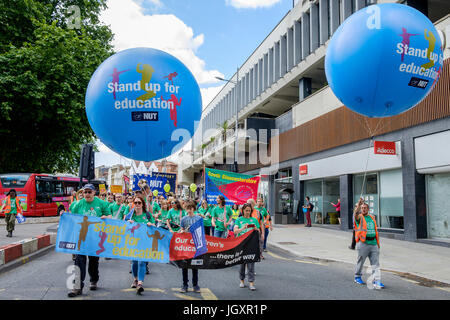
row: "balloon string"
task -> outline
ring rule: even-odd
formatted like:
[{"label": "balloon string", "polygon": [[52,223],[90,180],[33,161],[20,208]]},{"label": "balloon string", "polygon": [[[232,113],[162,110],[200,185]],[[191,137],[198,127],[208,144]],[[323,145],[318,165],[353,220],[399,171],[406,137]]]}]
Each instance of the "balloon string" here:
[{"label": "balloon string", "polygon": [[387,107],[382,117],[380,117],[374,130],[372,131],[368,122],[367,117],[363,118],[365,122],[365,126],[370,136],[369,143],[368,151],[367,155],[365,168],[364,172],[363,181],[361,189],[360,198],[362,198],[363,193],[365,185],[367,173],[368,164],[370,156],[371,151],[372,143],[376,134],[383,129],[386,125],[386,123],[380,127],[380,125],[382,122],[384,115],[387,113],[388,109]]}]

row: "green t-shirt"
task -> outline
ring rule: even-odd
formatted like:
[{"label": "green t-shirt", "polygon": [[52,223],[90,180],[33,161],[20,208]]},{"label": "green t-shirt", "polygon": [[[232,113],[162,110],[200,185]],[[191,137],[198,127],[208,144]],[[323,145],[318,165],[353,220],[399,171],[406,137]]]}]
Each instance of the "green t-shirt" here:
[{"label": "green t-shirt", "polygon": [[100,199],[101,198],[95,197],[94,197],[93,201],[89,203],[84,199],[79,200],[74,206],[71,211],[72,213],[84,215],[101,217],[102,215],[107,216],[110,214],[109,207],[109,203]]},{"label": "green t-shirt", "polygon": [[69,207],[69,211],[72,212],[73,212],[73,209],[78,201],[79,200],[75,200]]},{"label": "green t-shirt", "polygon": [[[129,212],[128,210],[128,206],[124,203],[121,205],[120,205],[115,202],[111,204],[110,204],[109,208],[110,214],[113,216],[111,217],[119,220],[123,220],[123,217]],[[119,208],[120,208],[120,212],[118,213]],[[117,218],[116,216],[117,214]]]},{"label": "green t-shirt", "polygon": [[[4,213],[7,215],[12,214],[16,215],[17,214],[16,199],[17,198],[12,198],[10,199],[11,205],[11,211],[8,213]],[[5,206],[6,204],[6,198],[3,203]],[[20,206],[20,201],[18,198],[18,200]]]},{"label": "green t-shirt", "polygon": [[177,227],[172,227],[172,230],[177,231],[180,229],[181,218],[183,217],[187,215],[187,213],[183,210],[181,210],[181,217],[180,216],[180,210],[176,210],[173,208],[169,210],[168,214],[168,218],[169,222],[171,222],[177,225]]},{"label": "green t-shirt", "polygon": [[256,210],[260,213],[263,218],[267,218],[266,217],[268,213],[265,207],[255,207]]},{"label": "green t-shirt", "polygon": [[197,213],[206,216],[203,218],[204,226],[209,227],[210,227],[212,222],[211,221],[211,210],[212,208],[208,206],[208,208],[206,209],[202,207],[199,207],[198,211],[197,209]]},{"label": "green t-shirt", "polygon": [[[238,218],[237,218],[235,222],[235,228],[236,226],[240,229],[246,224],[250,224],[248,225],[254,224],[258,230],[260,226],[257,219],[252,217],[248,218],[242,217],[242,216]],[[246,228],[236,235],[239,236],[240,236],[252,230],[252,228]]]},{"label": "green t-shirt", "polygon": [[146,214],[144,212],[140,215],[138,215],[134,212],[130,220],[133,220],[134,222],[146,224],[149,222],[153,222],[148,220]]},{"label": "green t-shirt", "polygon": [[161,216],[160,214],[159,219],[162,223],[166,224],[166,222],[169,217],[169,211],[167,210],[161,210]]},{"label": "green t-shirt", "polygon": [[[369,237],[376,237],[375,224],[371,217],[368,215],[364,216],[363,216],[366,221],[367,229],[366,238]],[[367,240],[363,243],[370,245],[377,245],[377,243],[376,238],[372,240]],[[360,223],[361,223],[361,219],[360,222],[357,222],[357,227],[359,227],[359,223]]]},{"label": "green t-shirt", "polygon": [[155,200],[153,203],[153,213],[155,214],[161,211],[161,207],[159,205]]},{"label": "green t-shirt", "polygon": [[232,211],[230,207],[229,206],[225,206],[226,210],[226,217],[224,217],[224,208],[219,208],[221,207],[217,206],[212,210],[212,214],[211,214],[213,218],[216,218],[215,224],[215,228],[219,231],[224,231],[226,230],[224,226],[224,221],[228,222],[230,218],[232,215]]}]

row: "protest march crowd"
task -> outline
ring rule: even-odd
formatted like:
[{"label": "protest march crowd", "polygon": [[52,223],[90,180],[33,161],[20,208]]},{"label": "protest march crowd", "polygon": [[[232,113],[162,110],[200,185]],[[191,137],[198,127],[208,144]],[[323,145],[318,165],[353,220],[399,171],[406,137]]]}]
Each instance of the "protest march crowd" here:
[{"label": "protest march crowd", "polygon": [[[202,218],[205,235],[221,238],[230,238],[239,237],[255,229],[259,234],[260,259],[264,259],[262,252],[266,251],[267,238],[272,226],[271,217],[264,205],[262,198],[256,200],[250,199],[244,204],[240,206],[235,204],[231,207],[225,204],[225,198],[221,195],[217,196],[215,204],[209,203],[205,200],[182,198],[172,194],[155,196],[147,185],[133,193],[123,194],[102,193],[97,197],[95,188],[92,184],[88,184],[73,194],[73,201],[68,210],[73,214],[122,220],[132,223],[138,223],[165,229],[173,233],[188,233],[191,225]],[[73,258],[75,265],[80,269],[80,286],[71,290],[68,294],[69,297],[75,297],[82,294],[86,272],[86,264],[88,264],[88,271],[90,278],[90,290],[96,290],[99,277],[99,257],[74,254]],[[130,288],[135,288],[137,294],[141,294],[144,290],[143,284],[145,275],[149,273],[148,262],[133,260],[130,267],[133,280]],[[255,262],[240,264],[239,275],[240,282],[239,286],[245,289],[246,268],[250,290],[255,291]],[[201,292],[198,283],[198,269],[192,267],[192,284],[194,292]],[[182,275],[183,281],[181,292],[188,292],[188,268],[182,268]],[[104,258],[108,261],[112,258]]]}]

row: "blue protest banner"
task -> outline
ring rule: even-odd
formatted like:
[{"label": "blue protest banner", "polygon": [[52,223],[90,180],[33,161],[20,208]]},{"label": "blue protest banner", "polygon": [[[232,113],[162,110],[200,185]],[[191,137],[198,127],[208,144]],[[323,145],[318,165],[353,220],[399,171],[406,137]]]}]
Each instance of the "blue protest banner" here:
[{"label": "blue protest banner", "polygon": [[132,223],[125,221],[113,219],[103,219],[92,216],[86,216],[68,213],[63,213],[60,219],[56,242],[55,251],[65,253],[121,259],[165,263],[169,262],[169,248],[172,235],[169,231],[144,224]]},{"label": "blue protest banner", "polygon": [[151,191],[157,190],[159,194],[165,196],[164,185],[169,183],[171,191],[175,192],[176,188],[176,174],[160,172],[150,174],[137,174],[133,175],[133,191],[142,190],[139,186],[140,181],[144,180],[149,187]]},{"label": "blue protest banner", "polygon": [[205,236],[203,221],[203,218],[201,218],[198,220],[190,226],[189,230],[192,236],[196,250],[195,255],[194,253],[194,258],[201,255],[205,254],[208,250],[207,248],[207,244]]}]

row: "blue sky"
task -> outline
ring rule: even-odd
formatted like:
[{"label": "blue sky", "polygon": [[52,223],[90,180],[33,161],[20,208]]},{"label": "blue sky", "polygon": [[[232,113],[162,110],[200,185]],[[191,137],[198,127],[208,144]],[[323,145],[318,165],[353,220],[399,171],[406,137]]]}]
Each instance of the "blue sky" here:
[{"label": "blue sky", "polygon": [[161,6],[154,6],[151,1],[143,1],[146,14],[174,14],[194,30],[195,34],[204,33],[204,43],[197,51],[198,56],[204,59],[209,69],[216,69],[220,71],[228,78],[232,76],[236,70],[251,54],[292,7],[292,0],[282,0],[268,7],[250,8],[237,8],[223,0],[161,0]]},{"label": "blue sky", "polygon": [[[111,28],[115,36],[113,44],[116,51],[137,47],[150,47],[165,51],[173,55],[179,59],[191,70],[200,86],[204,108],[220,90],[225,82],[217,80],[216,76],[229,79],[245,61],[292,7],[292,0],[107,0],[108,9],[101,14],[100,20]],[[96,156],[96,166],[103,165],[126,164],[125,160],[98,141],[99,152]]]}]

